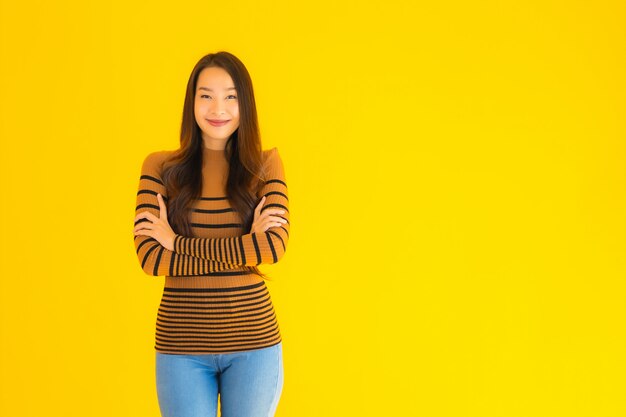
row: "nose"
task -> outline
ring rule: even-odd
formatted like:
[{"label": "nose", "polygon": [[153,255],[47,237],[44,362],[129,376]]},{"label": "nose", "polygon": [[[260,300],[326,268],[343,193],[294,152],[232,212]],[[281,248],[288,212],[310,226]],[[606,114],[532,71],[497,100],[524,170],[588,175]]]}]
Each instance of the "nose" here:
[{"label": "nose", "polygon": [[211,113],[216,115],[224,113],[224,104],[219,100],[213,100],[210,109]]}]

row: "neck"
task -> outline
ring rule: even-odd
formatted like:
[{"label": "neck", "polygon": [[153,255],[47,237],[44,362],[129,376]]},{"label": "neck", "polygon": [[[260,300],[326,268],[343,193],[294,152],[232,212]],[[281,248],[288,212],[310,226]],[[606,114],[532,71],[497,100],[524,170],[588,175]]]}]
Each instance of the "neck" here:
[{"label": "neck", "polygon": [[209,150],[219,151],[223,151],[225,148],[225,143],[223,143],[212,141],[203,140],[203,148]]}]

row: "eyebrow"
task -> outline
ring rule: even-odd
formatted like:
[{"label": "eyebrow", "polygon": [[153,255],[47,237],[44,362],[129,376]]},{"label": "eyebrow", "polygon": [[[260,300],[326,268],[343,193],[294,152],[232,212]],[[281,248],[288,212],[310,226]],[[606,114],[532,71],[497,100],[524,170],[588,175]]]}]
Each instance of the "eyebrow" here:
[{"label": "eyebrow", "polygon": [[[205,87],[199,87],[198,90],[204,90],[213,92],[213,90],[209,88]],[[236,90],[236,88],[234,87],[229,87],[231,88],[227,88],[224,90]]]}]

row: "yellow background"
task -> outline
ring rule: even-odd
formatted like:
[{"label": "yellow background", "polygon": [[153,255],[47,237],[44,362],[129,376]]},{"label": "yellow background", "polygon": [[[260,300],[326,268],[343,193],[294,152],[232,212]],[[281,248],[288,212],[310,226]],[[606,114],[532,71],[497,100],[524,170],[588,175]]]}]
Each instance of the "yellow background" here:
[{"label": "yellow background", "polygon": [[148,152],[176,148],[185,88],[192,67],[203,54],[226,49],[239,57],[250,71],[255,88],[264,148],[278,147],[283,158],[290,194],[292,229],[288,252],[278,264],[265,266],[284,339],[285,385],[276,416],[626,416],[626,171],[625,72],[626,10],[622,1],[337,2],[195,2],[153,3],[15,2],[0,2],[1,76],[0,414],[4,416],[159,416],[154,375],[154,326],[164,278],[144,275],[134,252],[132,229],[140,166]]}]

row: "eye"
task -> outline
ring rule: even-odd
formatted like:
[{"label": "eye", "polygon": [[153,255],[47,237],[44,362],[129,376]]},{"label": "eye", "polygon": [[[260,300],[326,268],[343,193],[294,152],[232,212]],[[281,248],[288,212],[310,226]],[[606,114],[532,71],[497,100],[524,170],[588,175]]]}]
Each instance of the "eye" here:
[{"label": "eye", "polygon": [[237,97],[234,95],[230,95],[227,97],[232,97],[236,99]]},{"label": "eye", "polygon": [[206,97],[210,97],[207,95],[201,95],[200,97],[202,98]]}]

